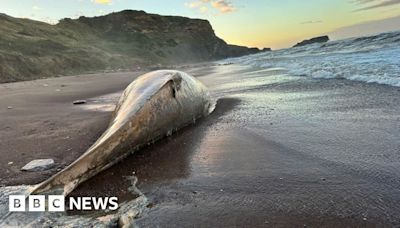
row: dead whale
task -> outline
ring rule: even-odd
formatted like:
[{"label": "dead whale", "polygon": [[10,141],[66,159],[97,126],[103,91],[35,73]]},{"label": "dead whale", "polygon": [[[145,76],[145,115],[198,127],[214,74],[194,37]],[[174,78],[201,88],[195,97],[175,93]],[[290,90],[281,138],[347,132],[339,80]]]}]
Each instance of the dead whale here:
[{"label": "dead whale", "polygon": [[208,91],[202,83],[193,77],[183,72],[170,70],[161,70],[148,73],[141,76],[132,82],[124,91],[113,113],[111,121],[107,129],[93,145],[79,158],[67,167],[47,180],[41,183],[35,187],[31,194],[61,194],[66,195],[70,193],[76,186],[92,177],[101,171],[111,166],[142,146],[161,138],[172,133],[172,131],[179,129],[193,122],[197,119],[207,115],[212,111],[214,103],[211,99]]}]

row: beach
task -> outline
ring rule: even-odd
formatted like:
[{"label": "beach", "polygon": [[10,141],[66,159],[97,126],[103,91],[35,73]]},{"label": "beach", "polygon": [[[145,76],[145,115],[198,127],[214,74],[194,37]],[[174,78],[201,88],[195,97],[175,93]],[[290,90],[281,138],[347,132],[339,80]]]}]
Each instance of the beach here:
[{"label": "beach", "polygon": [[[218,100],[215,111],[211,115],[136,153],[84,183],[71,195],[117,195],[122,201],[128,198],[127,190],[131,182],[125,178],[134,175],[138,180],[137,187],[148,199],[149,203],[145,212],[139,215],[135,223],[142,227],[207,227],[214,226],[223,227],[242,226],[261,227],[343,227],[392,227],[400,224],[399,164],[400,134],[400,88],[392,86],[338,79],[326,79],[295,76],[280,68],[258,68],[250,65],[213,63],[182,69],[196,77],[209,87],[213,98]],[[141,72],[84,75],[5,84],[0,84],[0,132],[1,185],[34,184],[44,180],[77,158],[96,140],[107,127],[113,106],[122,90]],[[57,165],[48,171],[32,173],[18,171],[22,166],[31,160],[40,158],[53,158]],[[72,105],[73,100],[84,99],[88,102],[82,105]]]}]

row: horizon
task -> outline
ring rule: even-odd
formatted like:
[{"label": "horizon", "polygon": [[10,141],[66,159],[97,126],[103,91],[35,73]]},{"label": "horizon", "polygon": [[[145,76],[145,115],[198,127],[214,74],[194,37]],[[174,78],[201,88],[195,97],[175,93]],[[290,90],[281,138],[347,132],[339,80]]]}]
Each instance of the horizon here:
[{"label": "horizon", "polygon": [[167,3],[159,3],[155,4],[156,0],[144,1],[112,0],[79,0],[55,2],[47,0],[41,1],[27,0],[16,2],[0,1],[2,12],[13,17],[24,18],[55,24],[62,18],[77,18],[81,16],[89,17],[100,16],[125,10],[142,10],[148,13],[164,15],[179,16],[209,20],[217,36],[221,38],[230,44],[241,45],[251,47],[279,49],[290,47],[303,40],[318,36],[327,35],[333,40],[339,40],[353,37],[373,35],[379,33],[400,30],[400,1],[396,0],[339,0],[334,2],[323,0],[318,3],[304,0],[300,1],[289,0],[285,2],[280,2],[276,0],[264,1],[212,0],[174,0]]}]

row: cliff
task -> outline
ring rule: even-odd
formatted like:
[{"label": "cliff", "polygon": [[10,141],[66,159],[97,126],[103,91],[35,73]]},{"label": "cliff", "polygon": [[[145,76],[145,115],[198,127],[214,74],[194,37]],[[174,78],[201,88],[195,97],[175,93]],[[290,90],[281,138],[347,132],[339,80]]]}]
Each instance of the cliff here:
[{"label": "cliff", "polygon": [[319,36],[321,37],[317,37],[307,40],[303,40],[302,42],[298,43],[292,47],[299,47],[312,44],[317,43],[324,43],[329,41],[329,37],[327,36]]},{"label": "cliff", "polygon": [[76,19],[63,19],[57,25],[52,25],[41,22],[25,19],[14,18],[0,13],[0,66],[0,82],[7,82],[25,80],[62,75],[67,75],[106,70],[127,69],[134,69],[147,66],[177,64],[213,60],[250,54],[259,52],[258,48],[252,48],[230,45],[216,36],[209,22],[204,20],[173,16],[162,16],[141,11],[127,10],[93,18],[83,17]]}]

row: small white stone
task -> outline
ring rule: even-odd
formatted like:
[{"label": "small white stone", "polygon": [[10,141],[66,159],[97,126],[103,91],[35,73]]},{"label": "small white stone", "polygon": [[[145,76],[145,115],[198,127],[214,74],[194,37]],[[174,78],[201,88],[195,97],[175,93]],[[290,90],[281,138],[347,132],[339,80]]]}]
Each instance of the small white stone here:
[{"label": "small white stone", "polygon": [[23,167],[20,169],[23,171],[33,171],[31,172],[38,171],[43,171],[48,169],[54,166],[54,160],[52,159],[36,159],[38,160],[33,160],[27,164]]},{"label": "small white stone", "polygon": [[12,162],[8,162],[8,165],[12,165],[14,163]]},{"label": "small white stone", "polygon": [[7,109],[12,109],[13,107],[12,106],[8,106]]}]

